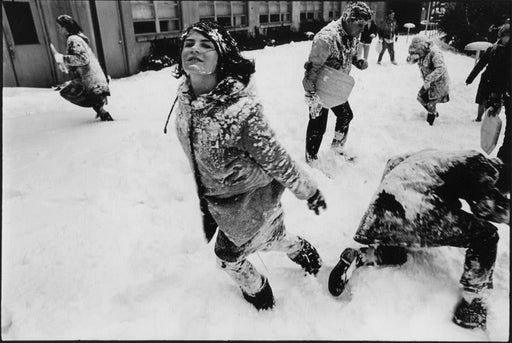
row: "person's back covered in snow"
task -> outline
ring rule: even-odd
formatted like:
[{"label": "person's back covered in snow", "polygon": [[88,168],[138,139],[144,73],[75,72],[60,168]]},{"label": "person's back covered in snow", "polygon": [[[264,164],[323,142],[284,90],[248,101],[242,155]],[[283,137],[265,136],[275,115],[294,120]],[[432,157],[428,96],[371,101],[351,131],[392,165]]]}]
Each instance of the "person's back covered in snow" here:
[{"label": "person's back covered in snow", "polygon": [[254,69],[252,62],[242,57],[234,40],[224,28],[215,22],[199,22],[186,29],[182,36],[181,62],[178,67],[176,77],[184,76],[178,90],[178,109],[176,119],[176,126],[179,139],[194,171],[203,213],[204,227],[208,242],[212,237],[218,225],[218,232],[215,248],[219,266],[226,271],[241,288],[244,298],[258,309],[271,308],[275,303],[268,279],[257,271],[247,259],[248,255],[258,251],[275,250],[284,252],[309,273],[316,274],[321,266],[321,260],[315,249],[305,240],[286,231],[280,198],[286,186],[300,199],[308,199],[308,207],[318,213],[320,208],[326,208],[325,202],[314,181],[298,167],[278,141],[263,114],[261,104],[255,95],[249,81]]},{"label": "person's back covered in snow", "polygon": [[[496,158],[490,159],[475,150],[449,152],[429,149],[390,158],[386,165],[381,182],[354,236],[354,240],[367,246],[357,250],[350,248],[344,250],[336,267],[332,270],[329,280],[329,290],[334,296],[342,293],[354,267],[373,264],[382,265],[403,264],[407,259],[407,247],[422,248],[448,246],[467,248],[464,269],[460,282],[463,288],[462,297],[455,311],[453,320],[459,325],[466,327],[486,327],[486,309],[485,298],[493,283],[492,277],[497,250],[498,236],[497,229],[491,222],[510,223],[508,191],[502,187],[501,179],[508,177],[500,160]],[[466,200],[472,213],[464,211],[460,199]]]}]

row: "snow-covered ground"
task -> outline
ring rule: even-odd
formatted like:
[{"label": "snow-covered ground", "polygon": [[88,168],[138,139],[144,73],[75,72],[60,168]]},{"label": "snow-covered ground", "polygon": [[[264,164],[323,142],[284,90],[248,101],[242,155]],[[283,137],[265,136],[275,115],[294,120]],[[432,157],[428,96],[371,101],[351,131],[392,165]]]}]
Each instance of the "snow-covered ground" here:
[{"label": "snow-covered ground", "polygon": [[216,267],[213,244],[206,245],[203,237],[193,175],[177,139],[172,118],[167,136],[162,130],[178,84],[170,69],[140,73],[128,78],[112,80],[108,108],[115,122],[96,122],[93,110],[74,106],[50,89],[3,88],[2,325],[2,339],[143,339],[166,340],[188,339],[405,340],[509,340],[509,225],[498,225],[500,237],[494,280],[494,289],[489,299],[488,331],[462,329],[450,322],[458,296],[464,249],[438,248],[413,253],[405,266],[389,268],[364,267],[354,274],[348,293],[336,299],[327,290],[327,279],[343,248],[358,245],[351,239],[378,185],[386,160],[394,154],[426,148],[479,150],[479,123],[473,122],[477,106],[474,101],[479,78],[469,87],[464,82],[475,61],[470,57],[445,51],[444,55],[451,79],[451,102],[437,106],[441,115],[432,127],[425,122],[426,113],[415,99],[421,83],[418,66],[406,64],[406,38],[401,36],[396,46],[398,66],[391,65],[386,51],[381,67],[376,64],[376,52],[372,45],[367,71],[352,69],[356,84],[350,99],[354,114],[346,149],[358,159],[347,164],[333,158],[328,149],[333,134],[335,118],[331,112],[320,155],[322,171],[309,168],[303,161],[305,134],[308,116],[302,90],[303,65],[309,53],[311,41],[296,43],[243,53],[256,61],[255,83],[267,116],[279,139],[297,161],[318,181],[329,209],[318,217],[288,191],[283,196],[287,230],[303,236],[316,246],[325,263],[317,277],[307,276],[283,254],[269,252],[249,257],[256,267],[269,277],[276,300],[275,309],[258,313],[243,297],[230,278]]}]

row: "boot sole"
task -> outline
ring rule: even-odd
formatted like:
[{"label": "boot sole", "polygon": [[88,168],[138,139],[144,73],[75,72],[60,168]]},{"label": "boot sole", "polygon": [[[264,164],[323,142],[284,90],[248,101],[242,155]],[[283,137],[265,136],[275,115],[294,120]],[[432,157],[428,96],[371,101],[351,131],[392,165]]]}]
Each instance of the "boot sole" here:
[{"label": "boot sole", "polygon": [[467,329],[473,329],[480,328],[485,330],[486,326],[485,324],[473,323],[467,323],[459,319],[454,316],[452,319],[453,322],[457,325]]},{"label": "boot sole", "polygon": [[329,277],[328,284],[329,291],[332,295],[337,296],[341,295],[343,292],[353,273],[357,267],[358,258],[357,257],[351,262],[349,262],[340,257],[340,259],[336,266],[332,270]]}]

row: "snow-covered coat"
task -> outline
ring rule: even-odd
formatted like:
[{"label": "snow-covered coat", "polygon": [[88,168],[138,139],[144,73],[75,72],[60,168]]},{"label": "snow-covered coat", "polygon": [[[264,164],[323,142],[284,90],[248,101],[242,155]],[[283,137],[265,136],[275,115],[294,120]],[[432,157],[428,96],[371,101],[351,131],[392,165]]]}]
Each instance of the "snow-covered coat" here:
[{"label": "snow-covered coat", "polygon": [[215,89],[194,99],[188,79],[184,77],[178,88],[178,108],[176,118],[177,133],[181,144],[193,167],[191,149],[193,149],[200,178],[209,209],[220,229],[237,245],[241,245],[253,237],[269,218],[275,215],[276,208],[268,208],[257,199],[277,205],[282,192],[269,184],[274,180],[291,190],[298,199],[309,199],[317,190],[317,184],[296,165],[284,148],[279,144],[263,113],[262,105],[254,95],[250,82],[248,87],[236,79],[229,77],[219,82]]},{"label": "snow-covered coat", "polygon": [[64,64],[68,67],[70,75],[73,79],[72,82],[79,83],[83,85],[87,93],[98,95],[110,95],[107,80],[98,60],[87,42],[85,37],[81,34],[76,35],[70,35],[67,39],[67,53],[63,56]]},{"label": "snow-covered coat", "polygon": [[436,46],[430,46],[427,54],[419,59],[418,64],[424,83],[431,84],[427,91],[428,91],[428,96],[430,100],[442,100],[438,102],[447,102],[449,98],[449,77],[442,53]]},{"label": "snow-covered coat", "polygon": [[344,31],[342,24],[342,18],[331,22],[319,31],[314,37],[310,54],[308,60],[305,64],[305,74],[303,80],[303,86],[306,92],[316,92],[316,82],[320,71],[324,65],[349,74],[351,69],[352,64],[356,64],[357,60],[357,49],[359,42],[358,37],[353,37]]},{"label": "snow-covered coat", "polygon": [[459,198],[466,200],[475,216],[496,222],[509,222],[509,201],[494,188],[499,176],[497,167],[502,163],[498,159],[490,160],[476,150],[450,152],[428,149],[416,152],[400,155],[389,159],[385,168],[381,182],[368,209],[362,219],[354,239],[362,244],[380,244],[411,246],[428,246],[431,241],[439,241],[442,236],[454,236],[449,230],[457,230],[454,213],[462,208]]}]

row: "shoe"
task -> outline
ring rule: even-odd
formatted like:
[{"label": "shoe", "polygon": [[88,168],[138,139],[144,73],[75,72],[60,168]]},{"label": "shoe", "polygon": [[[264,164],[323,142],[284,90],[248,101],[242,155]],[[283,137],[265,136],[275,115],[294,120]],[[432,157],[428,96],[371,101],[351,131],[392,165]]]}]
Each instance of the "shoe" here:
[{"label": "shoe", "polygon": [[428,113],[427,116],[427,122],[432,126],[436,117],[436,115],[432,113]]},{"label": "shoe", "polygon": [[339,296],[344,290],[351,276],[355,269],[362,265],[361,253],[357,250],[350,248],[346,248],[340,256],[340,259],[336,266],[333,269],[330,274],[328,282],[328,288],[330,293],[335,296]]},{"label": "shoe", "polygon": [[264,284],[260,290],[254,295],[250,295],[242,289],[242,293],[245,300],[252,304],[257,310],[264,310],[271,309],[275,305],[273,293],[267,278],[265,278]]},{"label": "shoe", "polygon": [[109,113],[110,112],[104,112],[100,115],[101,121],[113,121],[113,119]]},{"label": "shoe", "polygon": [[305,160],[307,164],[311,166],[314,162],[318,160],[318,156],[315,154],[310,154],[306,152],[305,156]]},{"label": "shoe", "polygon": [[395,61],[391,61],[391,62],[393,65],[397,65],[397,62]]},{"label": "shoe", "polygon": [[452,319],[454,323],[462,327],[472,329],[477,328],[486,329],[486,324],[487,310],[485,304],[481,298],[475,298],[470,302],[466,301],[466,299],[462,298],[457,305]]},{"label": "shoe", "polygon": [[376,63],[379,65],[381,65],[381,62],[379,61]]},{"label": "shoe", "polygon": [[293,258],[289,257],[292,261],[298,264],[308,273],[313,275],[317,274],[322,265],[322,261],[316,249],[307,241],[300,237],[298,238],[302,243],[302,247],[297,256]]}]

